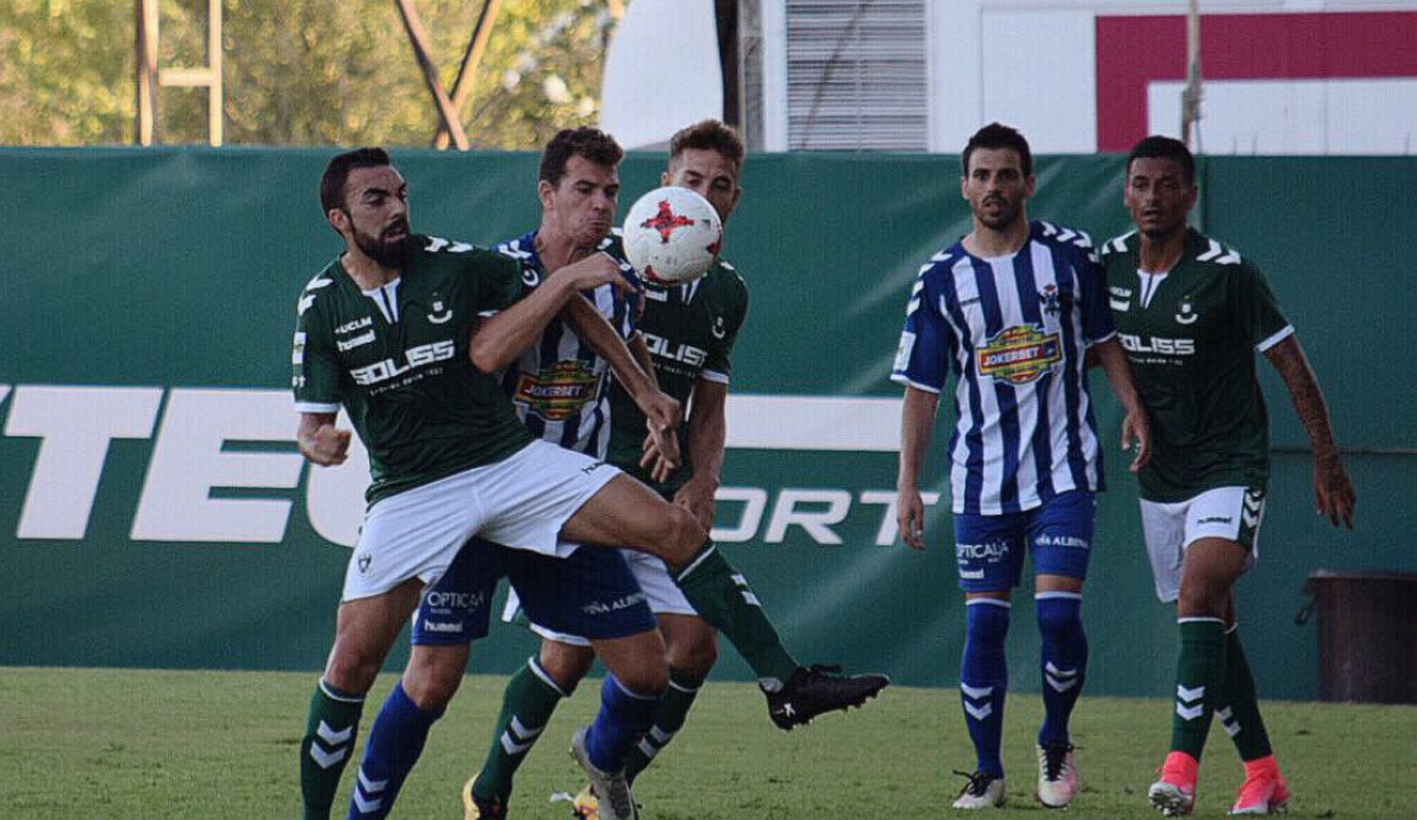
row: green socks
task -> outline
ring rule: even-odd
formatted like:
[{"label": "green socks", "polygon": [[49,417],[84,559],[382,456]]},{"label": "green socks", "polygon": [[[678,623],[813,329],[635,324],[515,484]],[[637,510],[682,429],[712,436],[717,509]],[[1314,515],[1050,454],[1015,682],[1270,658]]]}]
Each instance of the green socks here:
[{"label": "green socks", "polygon": [[1184,617],[1179,619],[1181,646],[1176,678],[1177,684],[1171,750],[1185,752],[1196,760],[1200,759],[1216,705],[1222,701],[1222,691],[1225,681],[1227,659],[1225,625],[1222,619],[1205,617]]},{"label": "green socks", "polygon": [[737,573],[709,540],[686,567],[675,573],[675,581],[688,600],[703,619],[716,628],[731,642],[754,671],[764,688],[773,691],[785,684],[799,666],[782,645],[776,630],[763,612],[760,604],[744,577]]},{"label": "green socks", "polygon": [[477,776],[472,791],[480,799],[497,799],[505,803],[510,795],[515,774],[547,724],[562,698],[567,697],[533,657],[510,679],[504,692],[503,706],[494,731],[494,736],[482,769]]},{"label": "green socks", "polygon": [[342,692],[321,680],[311,700],[306,731],[300,746],[300,774],[304,820],[328,820],[342,772],[351,758],[357,734],[357,728],[364,704],[364,696]]},{"label": "green socks", "polygon": [[689,675],[671,667],[668,691],[660,703],[649,731],[632,751],[627,762],[626,775],[631,783],[673,739],[682,727],[704,680]]},{"label": "green socks", "polygon": [[1259,708],[1255,684],[1236,628],[1232,628],[1227,636],[1226,649],[1225,681],[1220,701],[1221,707],[1216,713],[1227,733],[1232,739],[1243,761],[1250,762],[1272,756],[1272,748]]}]

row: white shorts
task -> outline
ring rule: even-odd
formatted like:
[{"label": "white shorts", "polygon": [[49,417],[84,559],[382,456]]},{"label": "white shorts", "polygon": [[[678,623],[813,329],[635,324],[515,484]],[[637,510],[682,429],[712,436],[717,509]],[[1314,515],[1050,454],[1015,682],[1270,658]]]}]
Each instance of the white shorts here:
[{"label": "white shorts", "polygon": [[[656,615],[669,614],[697,616],[697,612],[685,597],[661,559],[646,553],[626,549],[622,552],[644,594],[652,612]],[[591,645],[590,641],[583,637],[555,631],[533,622],[528,622],[528,627],[540,637],[568,645],[587,647]],[[514,587],[509,593],[502,615],[503,621],[510,623],[516,621],[521,609],[518,595]]]},{"label": "white shorts", "polygon": [[1191,543],[1203,538],[1220,538],[1238,543],[1248,551],[1246,569],[1253,565],[1258,556],[1258,532],[1264,514],[1265,499],[1263,490],[1245,487],[1223,487],[1207,491],[1185,501],[1168,503],[1140,500],[1141,514],[1147,549],[1152,567],[1157,595],[1162,602],[1174,602],[1179,596],[1184,553]]},{"label": "white shorts", "polygon": [[620,473],[618,468],[538,439],[501,462],[473,468],[381,500],[368,511],[345,575],[343,602],[381,594],[414,576],[431,585],[441,577],[466,542],[475,534],[507,547],[565,558],[577,545],[559,539],[560,528],[593,496]]}]

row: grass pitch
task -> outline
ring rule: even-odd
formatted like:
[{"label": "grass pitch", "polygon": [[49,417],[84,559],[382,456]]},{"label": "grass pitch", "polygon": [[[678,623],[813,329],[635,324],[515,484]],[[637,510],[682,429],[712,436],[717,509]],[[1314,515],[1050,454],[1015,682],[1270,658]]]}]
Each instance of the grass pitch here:
[{"label": "grass pitch", "polygon": [[[0,668],[0,816],[9,820],[292,818],[300,816],[296,753],[315,674]],[[893,687],[862,711],[827,716],[806,729],[784,734],[768,724],[761,696],[750,685],[718,683],[706,687],[684,732],[636,786],[646,820],[881,818],[937,818],[954,816],[948,806],[963,780],[950,771],[972,767],[973,757],[954,691]],[[1405,820],[1417,814],[1413,742],[1417,737],[1417,708],[1268,702],[1265,713],[1282,766],[1296,796],[1289,817]],[[1144,797],[1169,740],[1169,701],[1085,697],[1073,723],[1083,790],[1069,818],[1155,818]],[[483,759],[504,678],[469,676],[404,790],[394,818],[461,818],[458,789]],[[573,728],[589,720],[598,701],[598,686],[588,684],[560,711],[522,770],[510,812],[516,820],[567,819],[568,804],[549,802],[553,791],[575,792],[584,782],[566,751]],[[1033,736],[1042,713],[1037,694],[1014,693],[1009,699],[1004,761],[1009,772],[1009,809],[988,816],[1043,818],[1049,814],[1034,802]],[[1202,773],[1197,817],[1222,817],[1242,776],[1238,760],[1222,730],[1215,729]],[[386,675],[376,685],[360,729],[365,734],[395,677]],[[352,768],[346,771],[340,806],[347,800]]]}]

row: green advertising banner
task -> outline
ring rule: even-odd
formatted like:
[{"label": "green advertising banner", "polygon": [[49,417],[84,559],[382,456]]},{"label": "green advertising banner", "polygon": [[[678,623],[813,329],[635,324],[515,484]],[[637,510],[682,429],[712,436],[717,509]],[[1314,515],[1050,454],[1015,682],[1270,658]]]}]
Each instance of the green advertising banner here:
[{"label": "green advertising banner", "polygon": [[[317,183],[330,150],[0,150],[0,176],[9,192],[0,208],[0,277],[8,297],[0,327],[0,664],[317,670],[329,646],[343,571],[363,513],[363,451],[339,469],[311,469],[294,450],[296,419],[288,387],[290,342],[299,290],[340,248],[318,209]],[[772,155],[748,161],[743,203],[728,225],[725,253],[748,281],[752,308],[736,349],[728,451],[715,537],[745,571],[799,658],[890,672],[902,684],[955,685],[963,634],[941,449],[952,419],[942,417],[928,471],[932,499],[924,554],[908,550],[896,537],[893,508],[900,390],[887,380],[909,290],[918,266],[969,229],[956,158],[940,156]],[[1401,330],[1417,307],[1404,245],[1417,233],[1417,211],[1389,208],[1417,187],[1417,161],[1380,158],[1229,158],[1204,162],[1198,222],[1263,266],[1324,385],[1360,498],[1357,533],[1339,533],[1314,516],[1307,441],[1277,380],[1265,372],[1277,454],[1258,567],[1241,584],[1240,615],[1265,696],[1310,698],[1316,695],[1317,631],[1294,624],[1307,575],[1318,568],[1417,571],[1417,554],[1406,545],[1417,494],[1417,404]],[[1093,645],[1089,691],[1155,696],[1171,686],[1174,614],[1156,601],[1141,540],[1133,481],[1116,455],[1116,406],[1099,375],[1094,386],[1109,463],[1084,611]],[[394,156],[410,184],[413,225],[419,232],[486,245],[518,235],[538,224],[535,155],[404,152]],[[1098,242],[1126,229],[1119,157],[1041,157],[1031,215],[1088,230]],[[1019,590],[1010,653],[1017,688],[1036,688],[1037,643],[1024,590]],[[527,633],[507,626],[474,649],[473,671],[508,672],[534,645]],[[623,208],[658,181],[663,157],[634,154],[622,166]],[[718,675],[746,679],[747,667],[726,651]]]}]

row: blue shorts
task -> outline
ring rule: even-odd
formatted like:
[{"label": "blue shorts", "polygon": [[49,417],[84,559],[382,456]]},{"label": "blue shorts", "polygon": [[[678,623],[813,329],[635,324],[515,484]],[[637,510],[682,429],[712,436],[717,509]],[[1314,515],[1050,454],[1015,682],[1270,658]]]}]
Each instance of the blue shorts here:
[{"label": "blue shorts", "polygon": [[1054,496],[1039,507],[1024,512],[995,515],[960,514],[954,517],[956,550],[961,589],[967,592],[991,592],[1012,589],[1020,584],[1026,548],[1031,551],[1035,573],[1085,579],[1089,562],[1094,528],[1095,494],[1088,491],[1070,491]]},{"label": "blue shorts", "polygon": [[501,546],[475,537],[466,544],[438,582],[426,590],[414,618],[411,642],[415,645],[460,645],[487,636],[494,589],[503,576],[515,584],[529,618],[552,629],[597,640],[615,639],[657,629],[657,624],[645,597],[619,549],[583,546],[564,558]]}]

